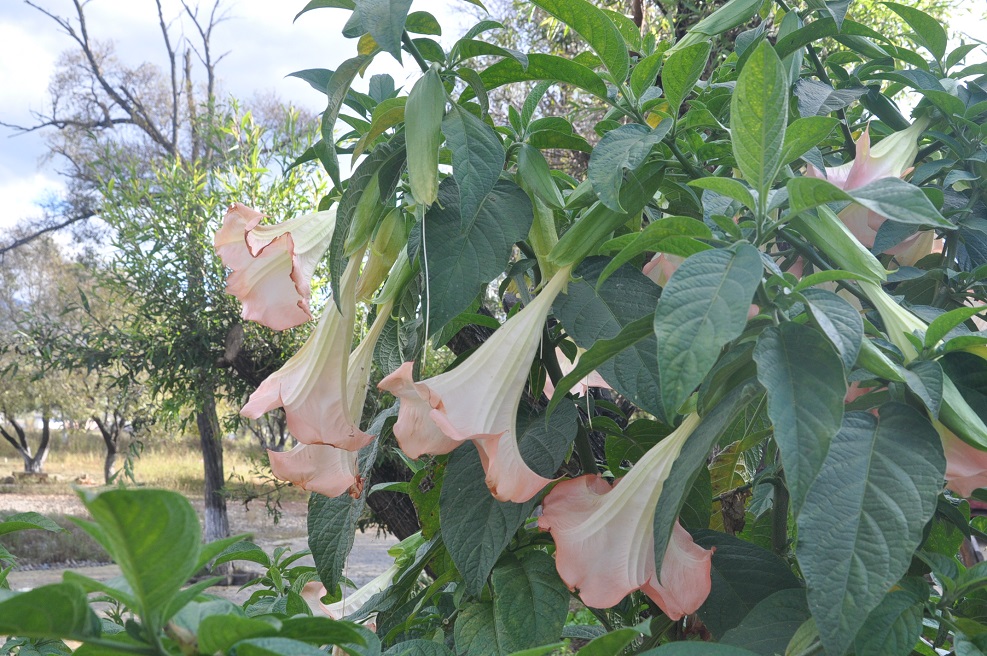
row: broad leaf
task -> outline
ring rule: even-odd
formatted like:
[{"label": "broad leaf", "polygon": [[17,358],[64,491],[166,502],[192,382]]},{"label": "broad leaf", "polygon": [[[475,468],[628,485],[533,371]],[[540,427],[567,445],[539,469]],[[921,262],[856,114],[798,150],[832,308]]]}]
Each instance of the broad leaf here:
[{"label": "broad leaf", "polygon": [[52,520],[36,512],[26,512],[10,515],[0,522],[0,536],[16,531],[34,529],[39,529],[54,532],[61,532],[65,531]]},{"label": "broad leaf", "polygon": [[358,8],[364,29],[371,35],[379,47],[401,61],[401,40],[409,10],[412,4],[412,0],[358,0]]},{"label": "broad leaf", "polygon": [[472,220],[464,222],[460,214],[459,190],[454,179],[446,178],[440,187],[437,204],[430,209],[416,237],[425,255],[429,297],[428,319],[430,332],[435,332],[468,307],[488,283],[505,270],[515,243],[524,239],[530,230],[533,219],[531,203],[526,193],[513,182],[499,180],[484,199]]},{"label": "broad leaf", "polygon": [[806,177],[797,177],[789,180],[787,184],[791,206],[793,213],[800,213],[827,203],[850,201],[858,203],[884,217],[902,223],[919,226],[929,225],[951,229],[955,227],[944,219],[925,194],[918,188],[898,178],[884,178],[847,192],[840,189],[826,180]]},{"label": "broad leaf", "polygon": [[868,87],[858,87],[846,89],[835,89],[828,84],[807,78],[802,78],[795,83],[795,92],[799,114],[803,117],[825,116],[848,106],[868,92]]},{"label": "broad leaf", "polygon": [[190,503],[181,495],[171,491],[145,489],[129,490],[119,489],[93,495],[81,493],[82,500],[95,522],[79,524],[96,539],[118,565],[133,590],[141,616],[161,619],[166,607],[194,572],[201,541],[199,520]]},{"label": "broad leaf", "polygon": [[610,131],[604,136],[593,150],[590,158],[587,175],[601,202],[615,212],[628,212],[629,208],[622,207],[620,200],[620,192],[626,172],[633,171],[642,165],[653,149],[669,131],[671,127],[671,121],[662,121],[654,130],[639,124],[629,124]]},{"label": "broad leaf", "polygon": [[607,14],[596,6],[585,0],[531,0],[534,4],[570,27],[584,39],[602,60],[615,83],[621,84],[626,80],[629,70],[629,57],[624,40],[619,30]]},{"label": "broad leaf", "polygon": [[[530,54],[528,58],[528,65],[524,66],[512,59],[505,59],[485,69],[480,76],[485,87],[490,90],[503,85],[521,81],[550,80],[564,83],[578,87],[603,99],[607,99],[607,87],[602,78],[591,69],[566,58],[543,54]],[[468,96],[464,91],[461,101]]]},{"label": "broad leaf", "polygon": [[0,589],[0,635],[44,638],[59,637],[77,639],[99,636],[100,632],[100,621],[90,608],[84,591],[75,585],[62,583],[38,587],[27,592],[15,593]]},{"label": "broad leaf", "polygon": [[654,321],[660,377],[661,399],[667,417],[673,416],[710,370],[719,356],[720,349],[741,334],[746,324],[750,303],[761,280],[763,266],[758,251],[750,244],[740,244],[732,249],[708,250],[689,257],[671,277],[658,303]]},{"label": "broad leaf", "polygon": [[341,183],[338,159],[335,146],[336,141],[334,132],[335,124],[344,100],[349,92],[352,83],[357,74],[368,62],[368,57],[361,55],[344,61],[336,70],[329,80],[325,91],[327,95],[328,105],[322,116],[321,125],[322,138],[327,147],[320,152],[323,165],[337,188],[341,188]]},{"label": "broad leaf", "polygon": [[414,639],[400,642],[384,652],[383,656],[454,656],[453,652],[443,644],[432,641],[420,639]]},{"label": "broad leaf", "polygon": [[236,642],[249,638],[264,637],[276,635],[278,631],[277,627],[268,622],[259,619],[226,615],[215,615],[203,619],[199,625],[197,636],[200,650],[207,654],[224,653]]},{"label": "broad leaf", "polygon": [[554,559],[545,552],[530,550],[521,553],[519,558],[512,554],[505,554],[492,572],[493,604],[495,627],[509,653],[555,642],[559,639],[567,616],[570,596],[569,591],[556,572]]},{"label": "broad leaf", "polygon": [[809,605],[828,653],[842,654],[852,643],[861,626],[891,588],[907,571],[913,552],[921,542],[923,529],[935,510],[944,475],[945,463],[937,431],[919,411],[901,404],[889,403],[880,408],[880,419],[863,412],[847,413],[820,471],[808,493],[798,519],[797,557],[808,586]]},{"label": "broad leaf", "polygon": [[858,633],[853,647],[857,654],[866,654],[870,656],[897,656],[901,654],[910,653],[918,641],[921,633],[925,598],[921,595],[917,595],[912,588],[927,587],[924,581],[911,581],[916,584],[892,590],[869,615]]},{"label": "broad leaf", "polygon": [[766,389],[768,398],[768,413],[774,427],[774,436],[780,450],[786,478],[791,494],[793,512],[797,515],[809,487],[819,470],[830,447],[831,440],[840,428],[846,387],[842,362],[825,337],[812,328],[794,323],[787,323],[766,329],[759,338],[754,353],[759,380]]},{"label": "broad leaf", "polygon": [[697,179],[689,182],[690,186],[711,191],[739,202],[751,210],[756,210],[756,203],[752,190],[739,180],[733,178],[715,177],[711,176]]},{"label": "broad leaf", "polygon": [[668,100],[672,116],[677,116],[682,103],[692,91],[705,69],[711,48],[710,43],[705,41],[678,50],[669,56],[662,69],[662,83],[665,95]]},{"label": "broad leaf", "polygon": [[864,336],[863,321],[858,310],[846,300],[834,293],[823,289],[810,288],[805,290],[802,295],[812,317],[838,353],[844,366],[844,371],[849,372],[857,359]]},{"label": "broad leaf", "polygon": [[453,175],[456,181],[460,196],[460,206],[461,221],[464,226],[471,224],[481,204],[494,187],[504,167],[506,152],[494,130],[482,120],[457,104],[453,104],[451,109],[442,120],[442,131],[452,152]]},{"label": "broad leaf", "polygon": [[939,21],[917,8],[893,2],[883,2],[886,6],[903,18],[913,30],[912,38],[931,52],[937,60],[941,60],[945,53],[947,45],[947,33]]},{"label": "broad leaf", "polygon": [[714,636],[719,639],[729,630],[739,625],[752,609],[762,601],[778,591],[790,589],[801,589],[800,582],[783,559],[773,553],[744,540],[716,531],[707,530],[694,532],[694,539],[697,544],[707,549],[715,547],[712,559],[712,587],[710,595],[698,612],[700,617]]},{"label": "broad leaf", "polygon": [[812,148],[818,146],[833,130],[838,124],[838,120],[827,116],[811,116],[795,120],[787,127],[781,160],[782,164],[789,164],[803,155]]},{"label": "broad leaf", "polygon": [[743,175],[759,193],[759,198],[765,196],[782,164],[782,152],[786,130],[789,92],[786,73],[777,54],[767,41],[763,41],[748,59],[740,75],[731,100],[730,130],[732,147],[736,162]]},{"label": "broad leaf", "polygon": [[772,656],[785,653],[786,647],[800,627],[810,616],[804,589],[799,588],[790,588],[778,591],[759,602],[744,619],[741,624],[725,633],[721,639],[721,643],[744,648],[763,656]]}]

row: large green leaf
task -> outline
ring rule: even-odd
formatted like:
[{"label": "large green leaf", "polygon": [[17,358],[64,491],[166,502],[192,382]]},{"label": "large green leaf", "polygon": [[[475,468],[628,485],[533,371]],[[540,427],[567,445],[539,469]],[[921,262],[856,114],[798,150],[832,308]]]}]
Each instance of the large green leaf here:
[{"label": "large green leaf", "polygon": [[383,51],[391,53],[400,63],[401,59],[401,41],[412,0],[357,0],[357,6],[364,29],[370,34]]},{"label": "large green leaf", "polygon": [[624,181],[625,173],[636,170],[647,158],[653,149],[670,130],[672,122],[664,120],[654,130],[639,124],[628,124],[612,130],[604,135],[591,154],[587,175],[601,202],[615,212],[627,212],[631,210],[622,206],[620,200],[620,191]]},{"label": "large green leaf", "polygon": [[808,493],[798,519],[797,557],[808,586],[808,602],[827,653],[842,654],[851,645],[861,626],[891,588],[907,572],[913,553],[922,540],[923,527],[934,514],[946,467],[937,431],[921,412],[903,404],[890,403],[880,407],[879,418],[864,412],[846,413],[841,430],[833,440],[830,451]]},{"label": "large green leaf", "polygon": [[54,532],[61,532],[65,531],[52,520],[36,512],[25,512],[11,515],[7,517],[0,524],[0,536],[16,531],[32,529],[39,529]]},{"label": "large green leaf", "polygon": [[271,623],[260,619],[227,615],[213,615],[202,619],[199,625],[197,636],[200,650],[204,653],[212,654],[217,653],[224,653],[235,643],[241,640],[251,638],[272,636],[277,634],[279,628]]},{"label": "large green leaf", "polygon": [[890,591],[870,614],[858,633],[854,645],[854,653],[872,656],[894,656],[910,653],[918,641],[921,633],[925,598],[929,587],[921,580],[906,579],[903,586]]},{"label": "large green leaf", "polygon": [[478,211],[481,204],[497,182],[504,167],[506,152],[496,132],[485,122],[457,104],[453,104],[451,109],[442,120],[442,131],[452,152],[453,175],[459,188],[461,221],[465,225],[470,224]]},{"label": "large green leaf", "polygon": [[0,635],[45,638],[59,637],[77,639],[99,636],[100,632],[100,621],[89,606],[86,595],[82,588],[66,583],[59,583],[36,588],[27,592],[15,593],[0,589]]},{"label": "large green leaf", "polygon": [[838,123],[837,119],[826,116],[810,116],[794,120],[787,128],[783,148],[781,164],[788,164],[800,157],[812,148],[818,146],[831,133]]},{"label": "large green leaf", "polygon": [[950,229],[956,228],[941,215],[925,194],[917,187],[898,178],[884,178],[850,191],[843,191],[825,179],[802,177],[789,179],[787,185],[792,211],[798,213],[828,203],[846,201],[856,202],[888,219],[906,224],[920,226],[930,225]]},{"label": "large green leaf", "polygon": [[756,605],[738,626],[726,632],[721,639],[722,643],[745,648],[763,656],[771,656],[784,653],[787,646],[798,629],[810,616],[804,589],[799,588],[790,588],[778,591],[764,599]]},{"label": "large green leaf", "polygon": [[342,581],[345,563],[354,542],[356,525],[363,511],[365,504],[365,495],[356,500],[347,495],[331,498],[313,492],[310,496],[308,507],[308,545],[315,561],[320,580],[330,592],[336,590]]},{"label": "large green leaf", "polygon": [[814,288],[804,290],[802,294],[811,315],[820,328],[840,355],[845,371],[849,372],[856,361],[861,347],[864,333],[863,321],[858,310],[837,294],[823,289]]},{"label": "large green leaf", "polygon": [[383,656],[454,656],[453,652],[443,644],[427,640],[417,639],[400,642],[384,652]]},{"label": "large green leaf", "polygon": [[778,591],[801,588],[801,584],[785,561],[773,553],[751,543],[721,532],[706,530],[693,533],[696,544],[708,549],[714,547],[711,572],[712,586],[709,597],[699,610],[699,615],[714,637],[719,639],[729,630],[739,625],[748,614],[762,601]]},{"label": "large green leaf", "polygon": [[883,2],[886,6],[903,18],[913,30],[912,38],[927,49],[939,60],[943,58],[948,44],[947,33],[939,21],[917,8],[893,2]]},{"label": "large green leaf", "polygon": [[662,83],[665,95],[670,105],[670,113],[676,117],[683,101],[692,91],[705,69],[712,45],[708,42],[704,41],[678,50],[669,56],[662,69]]},{"label": "large green leaf", "polygon": [[442,142],[442,124],[446,103],[446,92],[438,73],[431,68],[413,87],[405,106],[405,113],[407,152],[414,154],[409,160],[408,178],[413,197],[419,203],[427,207],[435,203],[438,185],[439,148]]},{"label": "large green leaf", "polygon": [[770,327],[760,334],[754,352],[758,379],[767,391],[768,413],[774,428],[774,436],[780,450],[786,479],[791,495],[793,512],[797,515],[810,485],[821,467],[834,436],[840,429],[846,392],[846,384],[842,362],[828,340],[818,331],[808,326],[789,322],[776,327]]},{"label": "large green leaf", "polygon": [[531,203],[526,193],[511,181],[499,180],[484,199],[472,221],[464,222],[460,215],[459,190],[454,179],[448,177],[440,186],[438,202],[427,214],[418,237],[424,251],[429,289],[429,329],[434,332],[468,307],[488,283],[504,271],[513,251],[514,244],[527,236],[533,220]]},{"label": "large green leaf", "polygon": [[556,571],[554,559],[543,551],[528,550],[518,555],[504,554],[491,574],[495,626],[509,653],[558,641],[568,612],[570,593]]},{"label": "large green leaf", "polygon": [[[478,452],[471,443],[462,445],[450,454],[440,497],[440,529],[443,540],[470,593],[478,594],[495,564],[515,533],[538,503],[537,497],[523,504],[498,501],[490,494]],[[562,461],[575,435],[579,415],[570,402],[558,408],[546,422],[544,414],[531,416],[519,411],[517,428],[520,452],[526,463],[541,476],[552,476]]]},{"label": "large green leaf", "polygon": [[619,30],[607,14],[596,6],[585,0],[532,0],[533,3],[573,29],[577,33],[583,37],[600,58],[610,73],[615,83],[622,84],[627,77],[629,69],[629,56],[624,40]]},{"label": "large green leaf", "polygon": [[759,198],[764,198],[782,164],[783,147],[787,125],[789,91],[784,67],[771,45],[765,39],[751,55],[744,66],[731,99],[730,127],[732,148],[736,162],[744,177],[759,192]]},{"label": "large green leaf", "polygon": [[[544,54],[529,54],[527,67],[513,59],[505,59],[488,67],[479,75],[486,89],[490,90],[503,85],[523,81],[550,80],[569,84],[585,90],[603,99],[607,99],[607,87],[602,78],[592,70],[567,58]],[[465,91],[460,100],[465,100],[469,94]]]},{"label": "large green leaf", "polygon": [[[594,257],[586,260],[576,268],[574,274],[580,279],[569,283],[566,293],[558,296],[553,306],[553,312],[579,347],[589,350],[600,341],[614,339],[631,323],[648,315],[659,297],[660,289],[636,269],[628,265],[621,267],[597,289],[597,281],[608,260]],[[598,372],[613,388],[643,409],[662,418],[658,375],[654,354],[658,346],[652,332],[648,334],[597,367]],[[562,384],[558,389],[564,392],[567,388]]]},{"label": "large green leaf", "polygon": [[639,656],[759,656],[755,653],[736,646],[696,641],[672,642],[663,646],[640,653]]},{"label": "large green leaf", "polygon": [[362,69],[369,60],[367,56],[361,55],[344,61],[333,73],[327,84],[326,91],[328,101],[326,110],[322,113],[321,132],[323,140],[328,147],[320,151],[322,162],[337,188],[341,188],[341,183],[338,159],[336,154],[334,128],[342,105],[358,72]]},{"label": "large green leaf", "polygon": [[118,489],[97,494],[79,493],[94,522],[79,524],[96,539],[118,565],[132,589],[139,606],[138,612],[149,621],[160,621],[165,610],[171,600],[194,573],[201,542],[200,525],[196,513],[186,498],[175,492],[146,489]]},{"label": "large green leaf", "polygon": [[658,302],[654,320],[660,378],[661,400],[667,417],[673,416],[710,370],[718,358],[720,349],[741,334],[746,324],[750,303],[762,277],[763,265],[758,250],[748,244],[740,244],[730,249],[707,250],[687,258],[670,279]]}]

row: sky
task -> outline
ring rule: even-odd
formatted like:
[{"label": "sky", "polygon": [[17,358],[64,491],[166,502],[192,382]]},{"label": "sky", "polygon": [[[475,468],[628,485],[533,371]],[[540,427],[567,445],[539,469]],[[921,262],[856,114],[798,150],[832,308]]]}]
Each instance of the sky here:
[{"label": "sky", "polygon": [[[356,55],[356,41],[342,38],[339,32],[349,12],[336,9],[321,9],[308,12],[293,23],[294,15],[306,4],[306,0],[225,0],[228,18],[215,29],[212,48],[215,55],[227,53],[216,69],[224,91],[245,100],[259,93],[273,93],[286,102],[317,112],[325,108],[325,97],[300,80],[284,77],[293,71],[310,68],[334,68],[345,59]],[[49,18],[19,0],[0,0],[0,123],[30,125],[34,120],[31,112],[46,109],[48,84],[60,54],[74,47],[74,42]],[[54,162],[44,162],[45,142],[41,133],[19,134],[0,126],[0,196],[4,208],[0,215],[0,231],[22,219],[40,215],[39,202],[63,189]],[[154,0],[92,0],[85,8],[91,39],[114,42],[119,59],[129,63],[152,61],[163,67],[166,63]],[[459,26],[470,19],[456,9],[465,2],[417,1],[411,10],[427,9],[437,16],[445,31],[440,39],[446,47],[464,30]],[[409,58],[404,70],[390,55],[378,55],[361,85],[374,73],[391,73],[399,86],[418,77],[418,69]],[[179,0],[163,0],[165,20],[172,20],[173,44],[183,30],[192,36],[194,28],[182,15]],[[75,16],[72,0],[34,0],[38,4],[59,16]],[[204,10],[212,5],[209,0],[200,0]]]}]

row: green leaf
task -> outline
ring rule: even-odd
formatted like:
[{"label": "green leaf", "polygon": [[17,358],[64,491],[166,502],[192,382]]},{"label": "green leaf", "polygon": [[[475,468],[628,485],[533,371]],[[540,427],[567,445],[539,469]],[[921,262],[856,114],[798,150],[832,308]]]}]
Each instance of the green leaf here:
[{"label": "green leaf", "polygon": [[250,638],[265,637],[276,635],[279,627],[265,620],[229,615],[215,615],[203,618],[199,625],[197,637],[200,650],[204,654],[226,653],[229,648],[238,641]]},{"label": "green leaf", "polygon": [[830,135],[839,122],[836,118],[825,116],[811,116],[797,119],[787,126],[781,160],[782,164],[789,164],[803,155],[812,148],[817,146]]},{"label": "green leaf", "polygon": [[602,204],[616,212],[628,211],[621,204],[619,196],[626,172],[633,171],[642,165],[653,149],[669,131],[672,125],[671,121],[663,120],[654,130],[639,124],[630,124],[624,125],[607,133],[594,148],[590,158],[587,175]]},{"label": "green leaf", "polygon": [[331,76],[326,88],[328,102],[327,107],[322,116],[321,127],[322,138],[327,146],[324,150],[325,157],[323,163],[335,186],[341,188],[341,179],[335,145],[336,141],[334,133],[335,124],[344,101],[357,74],[369,61],[369,57],[361,55],[344,61]]},{"label": "green leaf", "polygon": [[589,350],[581,355],[577,368],[556,386],[556,398],[560,399],[572,385],[594,369],[618,392],[646,411],[662,418],[657,369],[654,354],[657,348],[649,310],[657,301],[661,290],[632,266],[622,266],[600,286],[596,285],[600,273],[607,263],[606,258],[588,258],[574,270],[574,275],[582,279],[569,282],[567,291],[555,300],[552,311],[579,347]]},{"label": "green leaf", "polygon": [[752,210],[756,210],[756,202],[750,189],[742,182],[733,178],[726,178],[709,176],[690,181],[689,185],[700,189],[709,190],[721,195],[735,200]]},{"label": "green leaf", "polygon": [[81,640],[90,637],[97,637],[100,633],[100,621],[89,607],[86,595],[81,588],[66,582],[38,587],[27,592],[13,593],[7,590],[0,590],[0,635],[42,638],[61,637]]},{"label": "green leaf", "polygon": [[858,87],[842,89],[836,89],[825,83],[803,77],[795,83],[795,92],[799,114],[803,117],[825,116],[835,111],[846,108],[859,98],[868,92],[868,87]]},{"label": "green leaf", "polygon": [[453,104],[451,109],[442,120],[442,131],[452,152],[453,175],[456,181],[460,196],[460,213],[463,226],[471,225],[481,204],[494,187],[504,168],[506,152],[496,132],[482,120],[457,104]]},{"label": "green leaf", "polygon": [[810,288],[803,291],[802,296],[813,319],[839,354],[846,372],[850,372],[857,359],[864,336],[864,327],[859,311],[846,300],[834,293],[823,289]]},{"label": "green leaf", "polygon": [[420,639],[403,641],[384,652],[383,656],[454,656],[453,652],[443,644],[432,641]]},{"label": "green leaf", "polygon": [[519,558],[509,552],[501,558],[491,575],[493,594],[493,614],[497,633],[504,637],[499,641],[510,653],[558,641],[568,612],[570,593],[556,571],[554,559],[544,552],[529,550],[521,553]]},{"label": "green leaf", "polygon": [[564,149],[587,153],[591,153],[593,149],[589,142],[581,136],[562,132],[555,130],[540,130],[529,133],[528,137],[528,143],[538,149]]},{"label": "green leaf", "polygon": [[787,483],[791,493],[793,512],[797,515],[811,483],[822,465],[834,435],[840,430],[846,386],[842,362],[828,340],[814,328],[794,323],[785,323],[780,326],[770,327],[760,334],[754,352],[758,379],[767,391],[769,416],[774,427],[774,436],[780,450]]},{"label": "green leaf", "polygon": [[259,638],[251,638],[239,641],[230,648],[229,655],[234,656],[325,656],[325,651],[318,647],[299,641],[281,637],[261,637]]},{"label": "green leaf", "polygon": [[313,556],[320,580],[329,592],[336,592],[343,580],[343,571],[346,561],[354,542],[356,526],[365,506],[366,495],[362,495],[358,500],[346,495],[330,498],[313,492],[309,497],[307,522],[308,532],[308,546]]},{"label": "green leaf", "polygon": [[294,18],[295,22],[303,14],[314,9],[321,8],[339,8],[352,10],[355,9],[355,4],[354,0],[310,0],[300,12]]},{"label": "green leaf", "polygon": [[278,634],[283,637],[319,645],[330,644],[353,644],[363,646],[367,644],[360,627],[351,623],[339,621],[328,617],[320,616],[307,617],[299,616],[284,620]]},{"label": "green leaf", "polygon": [[[949,332],[971,317],[983,312],[984,308],[981,305],[977,307],[963,307],[952,310],[936,317],[928,326],[925,337],[925,347],[933,347],[946,337]],[[0,534],[2,534],[3,526],[4,525],[0,524]]]},{"label": "green leaf", "polygon": [[547,204],[555,208],[561,208],[565,205],[565,201],[551,176],[548,164],[541,152],[530,144],[522,143],[519,147],[517,160],[518,168],[518,174],[538,197]]},{"label": "green leaf", "polygon": [[631,90],[635,97],[640,98],[645,91],[656,84],[657,76],[662,64],[665,54],[659,51],[641,59],[635,66],[631,74],[629,85]]},{"label": "green leaf", "polygon": [[742,174],[758,192],[762,202],[782,165],[783,149],[786,131],[789,92],[785,70],[775,51],[767,41],[763,41],[751,55],[744,66],[731,99],[730,131],[734,157]]},{"label": "green leaf", "polygon": [[763,656],[772,656],[785,653],[786,647],[800,627],[810,616],[805,591],[799,588],[789,588],[778,591],[759,602],[744,619],[740,625],[726,632],[720,642],[748,649]]},{"label": "green leaf", "polygon": [[941,215],[921,189],[898,178],[884,178],[848,192],[842,190],[825,179],[798,177],[789,180],[787,184],[792,213],[800,213],[827,203],[846,201],[856,202],[888,219],[906,224],[921,226],[929,225],[950,229],[956,228]]},{"label": "green leaf", "polygon": [[886,595],[879,604],[869,615],[858,633],[854,643],[854,651],[858,654],[866,654],[870,656],[895,656],[911,652],[920,638],[922,626],[924,599],[908,589],[895,589]]},{"label": "green leaf", "polygon": [[933,418],[937,419],[943,398],[943,371],[941,365],[935,361],[916,360],[909,364],[907,368],[900,370],[907,386],[924,404]]},{"label": "green leaf", "polygon": [[708,250],[687,258],[670,279],[659,300],[654,318],[662,401],[666,416],[672,417],[710,370],[717,359],[721,348],[740,335],[746,325],[750,302],[761,280],[763,267],[758,251],[750,244],[738,244],[735,248]]},{"label": "green leaf", "polygon": [[617,27],[606,13],[586,0],[532,0],[533,4],[539,7],[570,27],[583,38],[598,55],[610,73],[614,83],[621,84],[626,80],[629,70],[629,57],[626,45]]},{"label": "green leaf", "polygon": [[11,515],[5,518],[0,524],[0,535],[4,535],[16,531],[34,529],[39,529],[54,532],[65,532],[62,528],[52,520],[36,512],[25,512]]},{"label": "green leaf", "polygon": [[118,566],[133,590],[140,616],[160,620],[165,608],[194,572],[201,541],[198,517],[186,498],[175,492],[147,489],[121,490],[107,491],[96,495],[81,492],[80,497],[93,518],[94,523],[80,523],[104,548]]},{"label": "green leaf", "polygon": [[409,182],[415,201],[427,207],[435,202],[438,189],[438,176],[439,148],[442,142],[442,125],[446,102],[446,92],[438,73],[431,68],[413,87],[405,106],[405,113],[407,152],[413,154],[409,159]]},{"label": "green leaf", "polygon": [[834,439],[828,455],[808,493],[798,519],[797,557],[808,586],[808,601],[827,652],[841,654],[851,645],[861,626],[891,588],[907,571],[912,555],[921,542],[924,527],[934,513],[946,468],[937,431],[919,411],[901,404],[889,403],[880,408],[880,419],[863,412],[846,413],[841,430]]},{"label": "green leaf", "polygon": [[946,32],[938,20],[916,8],[892,2],[884,2],[883,4],[902,17],[913,30],[912,38],[919,44],[926,48],[936,59],[941,61],[945,53],[948,41]]},{"label": "green leaf", "polygon": [[424,11],[416,11],[408,14],[405,24],[405,29],[412,33],[439,36],[442,34],[441,26],[433,15]]},{"label": "green leaf", "polygon": [[271,566],[270,559],[265,551],[256,545],[248,541],[244,540],[235,543],[216,556],[213,566],[236,560],[244,560],[256,563],[266,568]]},{"label": "green leaf", "polygon": [[618,629],[594,638],[577,652],[577,656],[612,656],[615,654],[621,654],[624,648],[633,641],[641,636],[641,631],[635,628],[619,628]]},{"label": "green leaf", "polygon": [[412,0],[359,0],[359,10],[364,29],[370,34],[382,50],[389,53],[401,63],[401,41]]},{"label": "green leaf", "polygon": [[679,216],[668,216],[650,223],[625,246],[618,253],[607,265],[597,280],[597,288],[614,272],[633,258],[646,251],[667,252],[665,248],[675,243],[680,243],[686,240],[695,244],[695,249],[685,255],[686,257],[702,250],[707,250],[708,246],[694,240],[697,239],[712,239],[712,231],[703,222],[689,217]]},{"label": "green leaf", "polygon": [[741,624],[744,618],[762,601],[778,591],[790,589],[801,589],[801,583],[784,560],[773,553],[751,543],[721,532],[707,530],[694,532],[695,543],[707,549],[714,547],[711,572],[712,586],[710,594],[698,614],[715,638],[720,639],[729,630]]},{"label": "green leaf", "polygon": [[[539,502],[537,497],[523,504],[497,501],[485,485],[485,474],[476,448],[471,444],[459,447],[450,454],[440,496],[440,528],[443,540],[470,594],[479,594],[490,572],[515,533]],[[523,459],[537,473],[544,476],[552,476],[562,461],[575,434],[578,417],[572,404],[564,404],[546,420],[544,414],[531,417],[519,412],[518,420],[519,448]]]},{"label": "green leaf", "polygon": [[683,101],[692,91],[705,69],[711,49],[711,43],[704,41],[676,51],[669,56],[662,69],[662,83],[665,95],[669,103],[672,116],[677,116]]},{"label": "green leaf", "polygon": [[358,158],[373,141],[387,130],[403,122],[405,118],[405,107],[408,96],[385,99],[377,105],[372,113],[370,130],[362,136],[355,147],[352,155],[354,159]]},{"label": "green leaf", "polygon": [[[604,100],[607,98],[607,87],[602,78],[591,69],[563,57],[543,54],[529,54],[527,67],[512,59],[505,59],[490,66],[480,74],[486,88],[490,90],[503,85],[517,82],[539,80],[550,80],[576,86]],[[467,95],[465,91],[461,99],[462,102]]]},{"label": "green leaf", "polygon": [[525,54],[516,50],[499,46],[479,40],[464,38],[457,42],[453,48],[452,55],[457,63],[473,58],[481,56],[492,56],[507,57],[515,60],[520,65],[522,69],[526,69],[528,65],[528,56]]},{"label": "green leaf", "polygon": [[423,243],[429,289],[429,331],[436,331],[468,307],[488,283],[504,271],[513,251],[514,244],[527,236],[533,220],[532,204],[526,193],[512,181],[498,180],[492,190],[483,200],[472,220],[464,222],[460,214],[459,193],[455,179],[447,178],[440,187],[437,204],[429,210],[418,234],[419,243]]}]

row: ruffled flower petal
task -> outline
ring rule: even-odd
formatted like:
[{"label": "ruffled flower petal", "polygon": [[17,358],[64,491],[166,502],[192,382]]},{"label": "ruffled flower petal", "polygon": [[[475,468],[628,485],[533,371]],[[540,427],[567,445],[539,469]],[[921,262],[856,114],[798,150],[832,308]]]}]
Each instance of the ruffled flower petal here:
[{"label": "ruffled flower petal", "polygon": [[554,275],[536,298],[500,328],[464,362],[451,371],[418,383],[411,379],[411,364],[407,363],[382,381],[378,387],[395,395],[402,401],[394,431],[400,445],[409,447],[408,454],[445,453],[450,445],[440,434],[456,442],[468,439],[476,441],[484,463],[488,487],[500,501],[525,502],[551,481],[532,471],[519,456],[516,440],[516,418],[530,366],[540,344],[543,326],[554,300],[569,278],[569,268]]},{"label": "ruffled flower petal", "polygon": [[[569,391],[580,397],[586,396],[590,388],[613,389],[603,378],[598,372],[594,370],[578,381]],[[574,371],[578,363],[579,357],[585,351],[580,348],[575,361],[570,362],[559,347],[555,348],[557,361],[561,372],[564,376]],[[544,385],[544,394],[550,398],[554,395],[555,387],[551,380],[547,379]]]},{"label": "ruffled flower petal", "polygon": [[264,215],[237,202],[230,207],[214,240],[214,246],[223,263],[232,270],[227,282],[227,292],[236,296],[243,304],[242,317],[262,324],[276,330],[282,330],[299,325],[312,318],[309,306],[311,278],[318,263],[329,246],[335,223],[335,214],[333,210],[301,216],[275,225],[263,226],[259,224]]},{"label": "ruffled flower petal", "polygon": [[301,444],[286,452],[268,451],[272,471],[277,478],[290,482],[303,489],[330,497],[336,497],[346,493],[356,499],[360,496],[363,486],[363,481],[359,474],[357,463],[358,453],[320,444],[309,445]]},{"label": "ruffled flower petal", "polygon": [[[371,442],[372,436],[360,430],[358,426],[360,416],[354,406],[361,406],[366,393],[366,366],[351,377],[348,372],[355,313],[354,289],[360,258],[352,258],[344,274],[341,292],[342,311],[330,300],[319,323],[301,349],[279,370],[263,381],[240,412],[243,416],[255,419],[278,406],[285,409],[288,430],[303,444],[325,444],[348,450],[357,450]],[[360,359],[366,361],[369,357],[364,346],[364,352],[360,352]],[[353,397],[360,393],[359,402]]]},{"label": "ruffled flower petal", "polygon": [[987,487],[987,452],[970,445],[965,442],[941,424],[937,423],[946,461],[946,487],[960,496],[965,498],[971,496],[976,489]]},{"label": "ruffled flower petal", "polygon": [[708,550],[695,544],[690,534],[676,521],[661,565],[660,582],[657,574],[653,576],[641,587],[641,591],[649,596],[671,620],[679,620],[684,616],[695,612],[703,605],[711,590],[711,563],[713,550]]},{"label": "ruffled flower petal", "polygon": [[[688,415],[676,430],[649,450],[613,488],[599,476],[587,475],[557,484],[543,501],[543,513],[538,522],[540,528],[550,531],[556,545],[556,567],[563,581],[578,594],[587,607],[604,608],[613,606],[630,593],[650,584],[652,591],[658,590],[652,580],[656,575],[653,529],[653,518],[664,483],[685,442],[700,423],[698,415]],[[665,580],[663,567],[662,584],[677,590],[678,584]],[[678,565],[671,564],[671,571],[678,575]],[[696,586],[702,583],[697,576]]]}]

